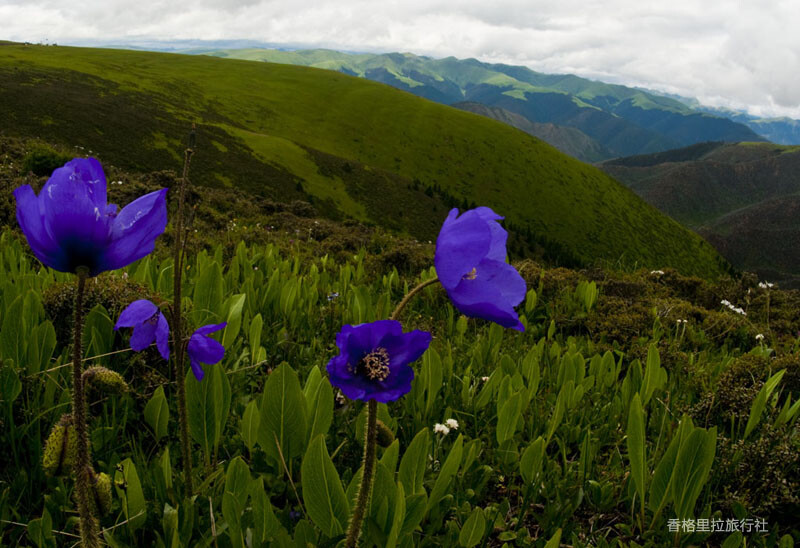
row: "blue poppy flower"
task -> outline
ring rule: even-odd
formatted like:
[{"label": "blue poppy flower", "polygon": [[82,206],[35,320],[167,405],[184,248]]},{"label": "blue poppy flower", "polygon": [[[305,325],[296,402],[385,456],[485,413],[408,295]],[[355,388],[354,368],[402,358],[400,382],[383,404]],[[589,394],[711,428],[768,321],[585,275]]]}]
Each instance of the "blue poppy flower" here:
[{"label": "blue poppy flower", "polygon": [[420,358],[427,349],[431,340],[430,333],[417,330],[403,334],[401,324],[393,320],[382,320],[364,324],[343,326],[335,339],[340,353],[330,360],[327,367],[331,384],[339,389],[350,399],[368,401],[373,399],[379,402],[393,401],[410,391],[414,374],[413,370],[408,364]]},{"label": "blue poppy flower", "polygon": [[133,327],[133,332],[130,339],[130,347],[135,351],[142,351],[155,341],[159,352],[165,360],[169,360],[169,326],[167,320],[156,305],[149,300],[143,299],[133,302],[124,309],[120,315],[114,329],[117,330],[121,327]]},{"label": "blue poppy flower", "polygon": [[225,350],[222,344],[208,336],[209,334],[220,330],[226,327],[227,323],[222,323],[203,326],[195,331],[190,338],[187,349],[190,359],[190,364],[193,372],[198,381],[202,380],[204,376],[204,372],[201,363],[211,364],[215,364],[222,360]]},{"label": "blue poppy flower", "polygon": [[444,222],[437,239],[434,259],[438,277],[455,307],[465,315],[484,319],[521,331],[525,331],[514,309],[525,297],[526,283],[516,270],[506,262],[506,245],[508,234],[497,221],[504,219],[486,206],[464,212],[460,217],[457,208],[452,209]]},{"label": "blue poppy flower", "polygon": [[45,265],[62,272],[76,272],[79,267],[88,267],[90,277],[105,271],[121,268],[153,252],[155,239],[164,231],[167,221],[165,189],[142,196],[118,212],[116,204],[107,204],[106,181],[101,164],[94,158],[76,158],[54,171],[38,197],[29,184],[15,189],[17,220],[35,256]]}]

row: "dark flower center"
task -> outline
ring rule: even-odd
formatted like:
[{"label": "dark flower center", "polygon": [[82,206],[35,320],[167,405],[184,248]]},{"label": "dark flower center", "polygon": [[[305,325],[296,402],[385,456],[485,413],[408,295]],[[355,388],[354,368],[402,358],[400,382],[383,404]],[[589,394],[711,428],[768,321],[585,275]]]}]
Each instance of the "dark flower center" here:
[{"label": "dark flower center", "polygon": [[475,280],[477,276],[477,272],[476,268],[473,268],[472,270],[463,276],[463,279],[470,280]]},{"label": "dark flower center", "polygon": [[155,326],[158,322],[160,311],[156,311],[151,317],[146,320],[145,321],[145,322]]},{"label": "dark flower center", "polygon": [[389,355],[385,348],[376,348],[371,352],[364,356],[358,363],[357,370],[363,373],[368,379],[376,381],[383,381],[390,375],[389,362]]}]

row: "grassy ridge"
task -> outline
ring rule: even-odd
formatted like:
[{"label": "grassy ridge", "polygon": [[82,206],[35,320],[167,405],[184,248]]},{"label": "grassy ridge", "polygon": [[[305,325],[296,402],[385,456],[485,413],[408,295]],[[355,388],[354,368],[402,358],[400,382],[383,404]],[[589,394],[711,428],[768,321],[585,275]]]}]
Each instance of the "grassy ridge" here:
[{"label": "grassy ridge", "polygon": [[154,170],[179,167],[180,137],[190,122],[201,123],[201,150],[193,166],[198,182],[210,186],[234,185],[263,196],[282,199],[309,196],[329,215],[346,215],[376,223],[431,240],[450,203],[484,203],[504,214],[519,232],[555,242],[581,262],[624,261],[652,267],[673,266],[687,273],[712,276],[721,271],[720,259],[711,246],[650,206],[601,171],[567,157],[545,143],[498,122],[427,101],[383,85],[333,72],[292,66],[192,56],[99,49],[7,45],[0,48],[0,102],[11,107],[0,112],[0,123],[8,134],[39,136],[60,143],[81,143],[105,160],[127,168]]}]

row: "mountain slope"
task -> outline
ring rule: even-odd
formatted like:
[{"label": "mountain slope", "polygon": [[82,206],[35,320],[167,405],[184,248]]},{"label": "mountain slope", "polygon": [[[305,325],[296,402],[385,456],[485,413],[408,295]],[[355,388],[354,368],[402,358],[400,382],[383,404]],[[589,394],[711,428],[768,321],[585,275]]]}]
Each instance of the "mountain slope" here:
[{"label": "mountain slope", "polygon": [[671,216],[698,230],[737,268],[755,271],[772,280],[780,280],[794,286],[800,285],[800,219],[797,215],[800,200],[800,146],[775,145],[764,143],[742,143],[738,144],[707,143],[664,153],[613,160],[602,164],[602,169],[627,185],[646,200]]},{"label": "mountain slope", "polygon": [[322,49],[294,51],[259,49],[201,50],[196,52],[215,56],[292,64],[335,70],[388,84],[425,98],[447,104],[469,101],[500,108],[519,114],[534,122],[569,126],[580,130],[610,150],[610,157],[656,152],[710,140],[736,142],[764,140],[749,128],[726,118],[698,112],[680,101],[634,88],[594,81],[572,75],[555,75],[538,73],[525,67],[485,63],[472,59],[460,60],[453,57],[436,59],[405,53],[373,54],[349,54]]},{"label": "mountain slope", "polygon": [[337,73],[301,67],[194,56],[97,49],[8,45],[0,47],[0,104],[0,124],[9,135],[36,135],[56,143],[79,144],[106,162],[126,168],[149,170],[180,168],[183,136],[191,121],[200,124],[197,155],[192,160],[192,178],[200,184],[222,187],[232,185],[267,198],[308,198],[329,217],[346,216],[376,223],[427,240],[435,238],[449,205],[485,204],[504,214],[516,234],[526,236],[527,244],[581,263],[620,260],[655,267],[670,265],[689,273],[713,276],[725,267],[710,245],[657,211],[601,171],[563,155],[545,143],[498,122],[421,99],[386,86]]},{"label": "mountain slope", "polygon": [[497,107],[489,107],[480,103],[470,102],[462,102],[451,105],[457,108],[493,119],[505,123],[541,139],[550,144],[562,152],[588,163],[597,162],[611,156],[610,152],[596,141],[579,130],[574,128],[547,123],[532,122],[523,116]]}]

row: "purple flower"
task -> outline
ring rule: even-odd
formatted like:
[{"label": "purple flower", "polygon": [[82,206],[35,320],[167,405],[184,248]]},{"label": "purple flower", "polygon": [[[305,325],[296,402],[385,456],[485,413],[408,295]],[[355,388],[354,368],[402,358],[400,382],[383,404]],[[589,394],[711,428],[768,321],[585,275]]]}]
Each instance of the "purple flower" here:
[{"label": "purple flower", "polygon": [[516,270],[505,262],[507,233],[497,221],[503,218],[486,206],[467,211],[458,217],[458,208],[452,209],[443,224],[436,243],[435,264],[439,279],[456,308],[465,315],[482,318],[521,331],[525,331],[514,309],[525,297],[526,283]]},{"label": "purple flower", "polygon": [[118,212],[116,204],[107,204],[106,181],[101,164],[95,159],[76,158],[54,171],[38,197],[29,184],[15,189],[17,220],[35,256],[45,265],[62,272],[75,272],[81,266],[88,268],[90,277],[104,271],[121,268],[153,252],[155,239],[164,231],[167,221],[165,189],[142,196]]},{"label": "purple flower", "polygon": [[340,353],[330,360],[327,367],[331,384],[340,389],[349,399],[374,400],[385,402],[393,401],[410,391],[414,372],[408,364],[418,359],[427,349],[431,340],[430,333],[417,330],[403,334],[401,324],[393,320],[382,320],[354,326],[344,325],[335,340]]},{"label": "purple flower", "polygon": [[132,302],[120,315],[114,329],[117,330],[121,327],[133,327],[133,332],[130,339],[131,350],[138,351],[144,350],[155,341],[159,352],[165,360],[169,360],[169,326],[166,319],[157,306],[149,300],[143,299]]},{"label": "purple flower", "polygon": [[223,345],[207,336],[209,334],[218,331],[226,327],[227,323],[223,323],[203,326],[195,331],[190,338],[187,349],[190,359],[191,368],[198,381],[202,380],[204,376],[204,372],[200,363],[213,364],[218,363],[224,356],[225,349]]}]

